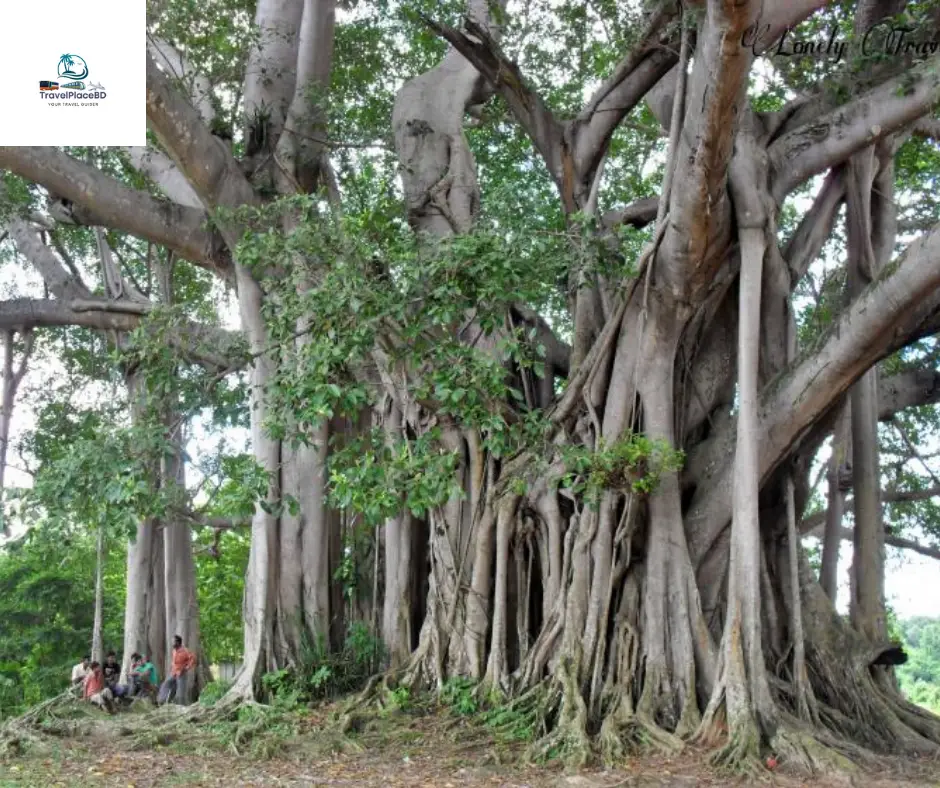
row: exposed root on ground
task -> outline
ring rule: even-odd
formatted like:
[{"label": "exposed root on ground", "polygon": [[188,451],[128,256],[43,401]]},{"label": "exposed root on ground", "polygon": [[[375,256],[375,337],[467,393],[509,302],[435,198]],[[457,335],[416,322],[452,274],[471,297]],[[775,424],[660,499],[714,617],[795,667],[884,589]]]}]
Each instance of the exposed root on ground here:
[{"label": "exposed root on ground", "polygon": [[362,729],[370,719],[399,710],[423,689],[419,681],[419,674],[406,667],[371,677],[362,691],[342,707],[336,716],[340,731],[344,734]]},{"label": "exposed root on ground", "polygon": [[711,704],[695,737],[696,742],[715,748],[709,759],[710,764],[717,769],[728,774],[745,776],[753,779],[765,776],[765,762],[762,757],[762,745],[760,729],[753,715],[747,715],[746,719],[738,720],[736,724],[729,726],[727,722],[727,713],[724,700],[719,705]]},{"label": "exposed root on ground", "polygon": [[[555,680],[551,682],[543,708],[543,729],[550,731],[536,740],[530,748],[527,757],[536,763],[557,759],[572,767],[581,767],[589,762],[594,752],[587,729],[587,708],[577,683],[577,670],[573,660],[564,658],[559,661]],[[548,720],[557,707],[557,718],[549,730]]]},{"label": "exposed root on ground", "polygon": [[[829,744],[823,740],[824,736],[795,722],[782,722],[770,743],[771,748],[781,765],[788,769],[810,776],[816,776],[828,774],[853,774],[859,771],[851,758],[839,751],[837,740],[829,738]],[[856,754],[861,756],[861,751]]]},{"label": "exposed root on ground", "polygon": [[95,727],[95,717],[101,713],[79,700],[72,692],[67,690],[59,695],[49,699],[33,707],[20,716],[7,720],[0,729],[0,756],[17,756],[29,749],[43,746],[49,738],[76,737],[88,735]]},{"label": "exposed root on ground", "polygon": [[631,755],[638,755],[651,752],[668,756],[676,755],[683,749],[684,743],[679,737],[665,730],[649,719],[634,712],[631,701],[625,692],[619,692],[603,720],[598,737],[597,746],[601,758],[605,764],[614,764]]}]

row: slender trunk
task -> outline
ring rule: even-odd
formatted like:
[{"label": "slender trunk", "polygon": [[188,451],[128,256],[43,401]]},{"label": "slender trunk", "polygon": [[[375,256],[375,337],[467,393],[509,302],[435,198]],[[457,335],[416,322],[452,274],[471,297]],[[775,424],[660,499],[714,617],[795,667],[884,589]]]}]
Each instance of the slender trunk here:
[{"label": "slender trunk", "polygon": [[732,527],[727,620],[725,634],[726,685],[725,689],[730,736],[747,742],[754,720],[766,734],[772,729],[772,702],[764,664],[761,642],[760,543],[758,456],[758,358],[760,323],[761,272],[765,246],[763,229],[741,228],[740,233],[741,243],[740,314],[738,362],[739,376],[739,393],[738,436],[735,454],[734,509]]},{"label": "slender trunk", "polygon": [[[199,658],[201,654],[198,601],[197,597],[195,565],[193,553],[191,529],[187,522],[171,518],[166,521],[164,529],[164,574],[166,617],[166,634],[169,650],[171,646],[169,639],[176,635],[181,637],[185,646]],[[165,420],[169,428],[168,439],[172,448],[164,457],[161,471],[162,483],[174,497],[182,494],[185,489],[185,467],[183,459],[182,428],[176,415],[172,410]],[[188,696],[184,702],[191,702],[198,694],[201,688],[194,679],[199,675],[194,675],[187,683]]]},{"label": "slender trunk", "polygon": [[0,388],[0,535],[8,535],[9,529],[4,507],[5,473],[7,465],[8,450],[16,392],[26,372],[27,364],[33,348],[33,331],[27,331],[24,336],[25,346],[19,367],[14,367],[14,333],[11,329],[1,333],[3,358],[2,377]]},{"label": "slender trunk", "polygon": [[[851,423],[854,530],[853,549],[851,615],[853,626],[876,643],[884,640],[886,633],[886,618],[884,596],[884,531],[880,497],[880,480],[878,440],[877,368],[865,373],[851,390]],[[882,246],[877,255],[874,245],[872,214],[872,189],[876,164],[874,147],[852,157],[848,165],[846,215],[849,278],[848,285],[850,297],[856,297],[871,282],[884,261],[878,258],[890,252]]]},{"label": "slender trunk", "polygon": [[277,517],[272,513],[279,497],[280,444],[266,433],[264,425],[265,417],[264,388],[272,374],[272,363],[268,355],[267,335],[262,316],[262,290],[248,270],[239,265],[236,272],[240,313],[251,351],[256,355],[251,372],[250,402],[251,436],[254,458],[268,475],[269,483],[265,500],[256,505],[251,528],[251,540],[243,603],[244,633],[244,655],[242,667],[230,691],[233,697],[253,698],[260,683],[261,675],[270,668],[273,655],[273,629],[276,601]]},{"label": "slender trunk", "polygon": [[96,556],[95,591],[94,614],[91,653],[92,661],[103,662],[103,637],[102,633],[103,621],[103,570],[105,558],[105,529],[103,523],[99,523],[97,531]]},{"label": "slender trunk", "polygon": [[327,472],[326,467],[330,432],[328,423],[324,421],[317,429],[314,436],[315,445],[301,448],[301,456],[298,463],[304,482],[301,486],[299,501],[303,520],[301,535],[302,565],[302,595],[304,623],[308,634],[316,638],[327,639],[331,611],[330,600],[329,517],[326,503],[327,487]]},{"label": "slender trunk", "polygon": [[165,611],[166,606],[165,567],[165,540],[164,529],[157,524],[152,534],[150,572],[152,587],[146,614],[148,623],[148,643],[147,652],[162,676],[168,675],[170,667],[170,653],[168,645],[167,625]]},{"label": "slender trunk", "polygon": [[822,563],[820,573],[820,584],[828,597],[835,602],[838,590],[838,565],[845,497],[842,481],[848,455],[850,432],[850,404],[846,402],[838,419],[832,442],[832,453],[829,461],[828,478],[828,505],[822,551]]},{"label": "slender trunk", "polygon": [[[492,500],[495,475],[492,459],[484,462],[482,452],[475,439],[470,444],[471,473],[474,495],[471,506],[475,513],[482,501],[482,511],[477,528],[470,592],[466,601],[467,611],[466,615],[465,648],[469,662],[469,675],[475,678],[482,678],[486,661],[487,636],[490,629],[490,596],[494,578],[493,563],[494,540],[497,536],[496,519]],[[486,482],[484,485],[484,465],[486,465]]]},{"label": "slender trunk", "polygon": [[14,335],[12,331],[2,332],[3,349],[2,390],[0,394],[0,535],[9,535],[9,528],[6,517],[4,501],[5,479],[9,438],[11,427],[15,393],[13,384],[15,377],[13,361],[13,339]]},{"label": "slender trunk", "polygon": [[772,738],[776,727],[776,712],[769,686],[762,645],[761,588],[762,545],[760,536],[759,405],[762,282],[769,218],[765,203],[766,160],[750,135],[744,132],[730,170],[740,244],[739,315],[737,364],[739,405],[733,472],[733,503],[728,574],[728,601],[721,653],[722,671],[706,711],[703,727],[705,739],[716,739],[722,706],[727,722],[729,740],[724,756],[731,764],[758,757],[762,740]]},{"label": "slender trunk", "polygon": [[[131,663],[131,656],[134,652],[150,656],[163,674],[168,670],[164,660],[167,653],[164,566],[164,543],[163,524],[152,517],[139,522],[136,537],[128,542],[123,652],[122,661],[122,680],[126,680]],[[146,405],[146,391],[137,375],[131,373],[124,376],[129,399],[132,423],[139,424],[144,416]],[[159,468],[155,468],[154,477],[159,476]]]},{"label": "slender trunk", "polygon": [[785,481],[785,492],[787,515],[787,535],[791,605],[790,625],[793,648],[793,684],[795,688],[797,712],[803,720],[812,721],[816,719],[815,707],[806,667],[804,632],[802,612],[801,588],[799,574],[799,556],[800,546],[796,521],[794,486],[792,476],[788,475]]},{"label": "slender trunk", "polygon": [[[713,648],[703,617],[684,530],[678,474],[671,472],[663,475],[649,499],[649,539],[645,578],[643,644],[646,667],[642,694],[637,707],[638,714],[684,736],[694,731],[700,719],[697,692],[698,684],[710,692],[714,679]],[[643,421],[649,437],[675,447],[675,359],[681,316],[670,307],[655,300],[651,306],[638,382],[643,408]]]},{"label": "slender trunk", "polygon": [[851,612],[853,624],[874,642],[884,641],[887,632],[884,593],[884,529],[880,498],[880,477],[877,435],[877,372],[873,369],[858,382],[852,392],[852,428],[854,512],[855,523],[853,545],[853,601]]},{"label": "slender trunk", "polygon": [[[411,650],[410,594],[412,521],[410,512],[404,511],[386,521],[384,538],[385,578],[382,618],[382,637],[391,666],[397,668],[406,663]],[[401,412],[393,403],[387,402],[382,426],[389,440],[396,440],[401,438]]]}]

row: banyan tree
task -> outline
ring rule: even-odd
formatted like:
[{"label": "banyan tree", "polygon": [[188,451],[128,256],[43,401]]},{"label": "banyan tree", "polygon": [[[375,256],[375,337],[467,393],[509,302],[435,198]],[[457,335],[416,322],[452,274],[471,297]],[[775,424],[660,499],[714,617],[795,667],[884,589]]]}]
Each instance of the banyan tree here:
[{"label": "banyan tree", "polygon": [[[620,754],[643,742],[671,749],[690,739],[711,743],[729,764],[748,760],[766,746],[813,767],[875,751],[934,753],[940,745],[940,721],[901,697],[891,670],[903,655],[887,632],[884,583],[885,527],[879,425],[938,398],[932,371],[912,368],[940,325],[940,233],[931,192],[939,130],[940,70],[933,8],[904,0],[694,0],[420,3],[265,0],[189,5],[165,0],[150,5],[147,60],[148,148],[114,151],[0,147],[9,192],[32,206],[9,214],[10,236],[49,284],[46,300],[0,304],[2,327],[22,331],[72,323],[102,330],[142,328],[158,310],[123,290],[76,292],[37,233],[36,204],[45,218],[135,238],[208,272],[235,293],[248,353],[226,360],[211,327],[168,321],[159,336],[178,351],[178,364],[212,363],[222,377],[242,367],[250,377],[252,453],[268,484],[254,512],[244,604],[244,662],[230,697],[254,698],[265,672],[296,664],[310,638],[338,643],[344,618],[363,617],[379,626],[389,659],[383,685],[437,688],[458,677],[545,721],[544,752]],[[836,613],[834,580],[849,491],[854,527],[849,616]],[[824,447],[830,447],[828,512],[808,515]],[[822,575],[805,555],[800,537],[813,526],[825,531]],[[335,577],[351,560],[365,580],[355,599],[337,592]],[[804,293],[823,264],[828,273],[815,301]],[[147,593],[143,569],[129,582],[128,595]]]}]

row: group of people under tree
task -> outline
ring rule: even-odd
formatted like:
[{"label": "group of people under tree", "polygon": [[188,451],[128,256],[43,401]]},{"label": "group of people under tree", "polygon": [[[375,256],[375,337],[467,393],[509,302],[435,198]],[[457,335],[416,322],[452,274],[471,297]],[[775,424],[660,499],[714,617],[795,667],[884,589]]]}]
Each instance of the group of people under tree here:
[{"label": "group of people under tree", "polygon": [[130,668],[127,674],[127,683],[120,683],[121,665],[113,650],[107,654],[104,665],[86,655],[73,667],[71,675],[71,687],[79,689],[81,698],[113,714],[116,699],[127,698],[148,697],[157,704],[164,705],[172,701],[185,706],[189,697],[190,679],[196,667],[196,655],[184,646],[181,636],[175,635],[173,645],[170,675],[160,684],[157,670],[150,658],[137,653],[132,654]]}]

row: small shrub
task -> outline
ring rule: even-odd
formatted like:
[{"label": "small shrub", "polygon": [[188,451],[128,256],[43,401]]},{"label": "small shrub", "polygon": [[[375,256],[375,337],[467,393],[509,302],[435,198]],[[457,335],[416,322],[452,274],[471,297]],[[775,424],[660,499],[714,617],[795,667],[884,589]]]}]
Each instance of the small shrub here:
[{"label": "small shrub", "polygon": [[200,694],[199,701],[200,705],[210,706],[214,704],[223,697],[232,685],[231,681],[220,680],[214,681],[207,684]]},{"label": "small shrub", "polygon": [[322,641],[307,641],[302,646],[299,665],[266,674],[262,678],[262,687],[272,704],[287,708],[303,703],[309,703],[338,697],[361,689],[372,675],[380,668],[384,655],[382,643],[363,622],[353,622],[350,626],[341,651],[332,653]]},{"label": "small shrub", "polygon": [[390,692],[390,708],[402,711],[406,711],[411,703],[411,693],[408,687],[400,686]]},{"label": "small shrub", "polygon": [[465,678],[452,678],[446,682],[441,692],[440,698],[441,702],[459,716],[470,716],[475,714],[480,710],[479,705],[474,695],[475,684],[472,680]]}]

